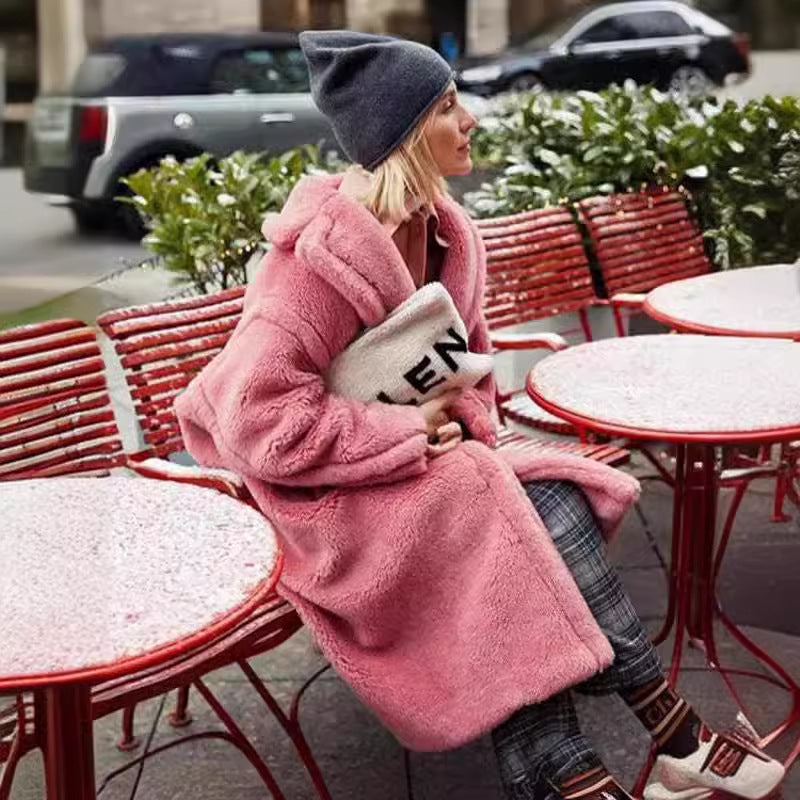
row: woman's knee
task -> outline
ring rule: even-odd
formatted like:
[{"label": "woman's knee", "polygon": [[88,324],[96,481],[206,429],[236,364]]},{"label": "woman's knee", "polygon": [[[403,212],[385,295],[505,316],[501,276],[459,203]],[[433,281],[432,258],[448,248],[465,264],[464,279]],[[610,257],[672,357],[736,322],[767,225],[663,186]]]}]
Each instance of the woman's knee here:
[{"label": "woman's knee", "polygon": [[546,480],[525,484],[525,491],[545,526],[554,539],[568,532],[595,524],[593,513],[587,498],[582,489],[574,482],[562,480]]}]

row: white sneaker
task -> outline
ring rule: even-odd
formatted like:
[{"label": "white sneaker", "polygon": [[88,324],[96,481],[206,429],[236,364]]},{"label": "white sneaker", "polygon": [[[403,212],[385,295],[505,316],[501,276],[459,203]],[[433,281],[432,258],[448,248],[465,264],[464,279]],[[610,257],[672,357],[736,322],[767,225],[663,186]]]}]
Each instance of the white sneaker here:
[{"label": "white sneaker", "polygon": [[703,724],[700,731],[698,750],[683,759],[664,755],[658,756],[643,795],[644,800],[766,800],[771,797],[782,781],[785,774],[783,765],[765,754],[739,732],[716,734]]}]

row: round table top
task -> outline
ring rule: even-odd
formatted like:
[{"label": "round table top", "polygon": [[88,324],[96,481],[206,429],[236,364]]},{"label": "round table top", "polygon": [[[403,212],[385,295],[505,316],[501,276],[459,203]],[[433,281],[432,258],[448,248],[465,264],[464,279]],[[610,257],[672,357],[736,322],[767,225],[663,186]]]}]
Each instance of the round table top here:
[{"label": "round table top", "polygon": [[274,532],[264,517],[251,507],[213,490],[174,482],[127,477],[91,478],[72,477],[0,482],[0,689],[82,680],[95,681],[130,672],[190,650],[228,630],[264,600],[277,580],[279,553]]},{"label": "round table top", "polygon": [[548,410],[580,427],[634,438],[683,442],[774,442],[796,438],[800,433],[800,345],[789,340],[689,335],[629,336],[582,344],[546,357],[533,368],[528,378],[528,390],[532,397]]},{"label": "round table top", "polygon": [[678,330],[702,333],[800,339],[800,263],[791,265],[774,265],[724,271],[668,283],[651,291],[646,297],[644,309],[648,315]]}]

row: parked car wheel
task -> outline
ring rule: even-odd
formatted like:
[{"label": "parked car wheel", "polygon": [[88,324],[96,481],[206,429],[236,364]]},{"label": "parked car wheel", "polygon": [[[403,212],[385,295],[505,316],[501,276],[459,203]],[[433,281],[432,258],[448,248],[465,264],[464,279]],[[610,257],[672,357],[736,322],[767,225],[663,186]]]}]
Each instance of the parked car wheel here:
[{"label": "parked car wheel", "polygon": [[96,206],[75,205],[70,207],[70,211],[73,217],[76,229],[80,234],[85,235],[97,234],[106,230],[109,226],[112,216],[107,209]]},{"label": "parked car wheel", "polygon": [[527,72],[518,75],[510,82],[509,87],[511,91],[530,91],[542,87],[541,79],[535,73]]},{"label": "parked car wheel", "polygon": [[[134,206],[128,203],[116,202],[114,206],[115,218],[116,225],[120,233],[128,240],[133,241],[140,242],[147,232],[147,228],[141,216]],[[130,190],[121,184],[119,194],[130,194]]]},{"label": "parked car wheel", "polygon": [[705,71],[700,67],[692,65],[685,65],[678,68],[671,77],[669,83],[669,91],[673,94],[684,97],[703,97],[712,93],[714,85]]},{"label": "parked car wheel", "polygon": [[[148,231],[144,221],[134,205],[116,200],[113,203],[113,217],[117,231],[128,240],[140,242]],[[130,197],[134,194],[127,185],[121,182],[121,178],[132,174],[141,169],[150,169],[158,166],[163,158],[168,153],[150,156],[135,166],[126,169],[124,175],[119,176],[114,197]],[[187,149],[182,152],[170,154],[181,161],[199,155],[201,152]]]}]

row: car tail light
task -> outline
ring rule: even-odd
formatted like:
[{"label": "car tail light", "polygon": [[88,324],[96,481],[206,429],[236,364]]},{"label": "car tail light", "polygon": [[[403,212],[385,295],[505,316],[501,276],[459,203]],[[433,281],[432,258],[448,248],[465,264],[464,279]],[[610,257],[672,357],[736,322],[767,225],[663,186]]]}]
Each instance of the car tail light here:
[{"label": "car tail light", "polygon": [[96,143],[105,141],[108,124],[108,116],[107,109],[103,106],[86,106],[81,109],[79,123],[79,140],[82,142],[92,142]]},{"label": "car tail light", "polygon": [[737,33],[733,38],[733,43],[739,53],[747,66],[749,71],[751,49],[751,43],[749,35],[746,33]]}]

